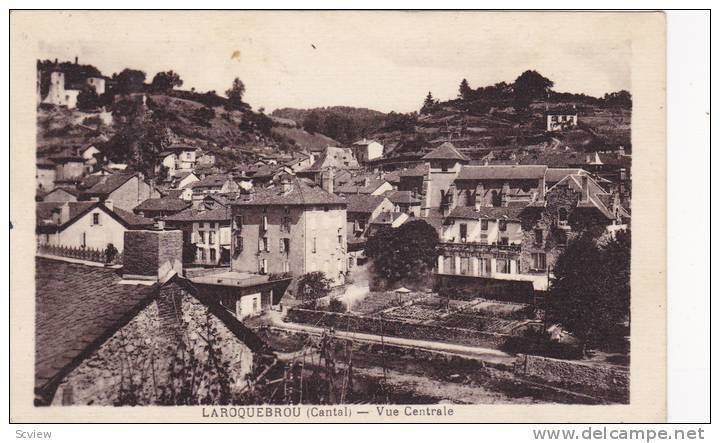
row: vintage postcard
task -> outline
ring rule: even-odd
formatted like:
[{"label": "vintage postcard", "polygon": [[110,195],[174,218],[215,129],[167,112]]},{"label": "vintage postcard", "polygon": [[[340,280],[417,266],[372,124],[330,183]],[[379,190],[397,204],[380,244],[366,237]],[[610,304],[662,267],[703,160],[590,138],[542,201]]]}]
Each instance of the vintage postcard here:
[{"label": "vintage postcard", "polygon": [[644,422],[665,420],[665,18],[663,13],[430,11],[12,11],[11,16],[11,319],[11,422]]}]

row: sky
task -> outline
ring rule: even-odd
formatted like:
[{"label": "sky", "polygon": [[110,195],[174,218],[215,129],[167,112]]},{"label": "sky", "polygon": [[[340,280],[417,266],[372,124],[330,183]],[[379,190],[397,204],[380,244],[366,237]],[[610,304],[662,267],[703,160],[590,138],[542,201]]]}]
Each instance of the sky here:
[{"label": "sky", "polygon": [[555,82],[554,90],[599,96],[622,89],[631,90],[631,32],[622,22],[620,14],[604,13],[370,12],[170,12],[166,11],[130,12],[47,12],[35,29],[39,42],[37,58],[67,60],[94,65],[108,76],[127,67],[146,71],[148,83],[157,71],[174,70],[185,81],[182,89],[215,90],[222,95],[237,76],[247,85],[245,99],[255,110],[263,106],[268,112],[281,107],[306,108],[339,105],[365,107],[385,112],[406,112],[418,110],[428,90],[441,101],[456,97],[460,81],[465,77],[473,88],[503,81],[510,83],[525,70],[534,69]]}]

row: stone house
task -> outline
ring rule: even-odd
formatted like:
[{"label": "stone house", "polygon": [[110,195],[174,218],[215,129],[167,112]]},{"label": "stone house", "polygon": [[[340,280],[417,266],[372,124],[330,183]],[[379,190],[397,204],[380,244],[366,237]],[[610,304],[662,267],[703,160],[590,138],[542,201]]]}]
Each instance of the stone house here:
[{"label": "stone house", "polygon": [[[275,356],[265,343],[239,321],[208,292],[199,290],[181,275],[182,235],[177,231],[133,231],[126,235],[124,265],[122,269],[73,263],[62,259],[36,258],[35,399],[36,406],[85,405],[109,406],[126,405],[169,405],[190,402],[224,403],[236,398],[252,379],[253,369],[273,363]],[[219,352],[215,354],[230,381],[225,385],[209,377],[198,377],[190,388],[188,380],[178,376],[178,366],[191,370],[213,362],[207,352]],[[196,399],[175,396],[184,386],[197,395]]]},{"label": "stone house", "polygon": [[106,175],[94,175],[88,176],[77,186],[80,192],[78,200],[83,201],[99,200],[100,201],[111,200],[115,207],[127,211],[131,211],[141,203],[148,199],[161,197],[159,191],[145,181],[140,174],[116,173]]},{"label": "stone house", "polygon": [[620,203],[618,195],[609,193],[587,174],[570,174],[547,190],[543,205],[530,205],[522,211],[523,235],[520,271],[527,274],[545,274],[551,271],[557,259],[568,242],[580,235],[585,233],[597,239],[606,234],[614,226],[623,228],[629,221],[629,214]]},{"label": "stone house", "polygon": [[358,168],[359,164],[353,153],[352,149],[346,148],[327,146],[323,152],[309,169],[314,170],[323,170],[329,168],[341,169]]},{"label": "stone house", "polygon": [[231,203],[232,211],[232,271],[266,274],[279,274],[291,272],[295,277],[314,271],[322,271],[337,284],[344,283],[347,259],[346,201],[311,182],[296,177],[288,176],[283,179],[282,183],[264,188],[255,188],[248,194],[244,194]]},{"label": "stone house", "polygon": [[37,241],[39,245],[47,245],[104,250],[108,244],[113,244],[121,253],[125,231],[143,229],[151,227],[154,221],[113,206],[111,200],[102,202],[42,202],[36,203],[36,229]]},{"label": "stone house", "polygon": [[463,166],[454,181],[454,188],[451,192],[451,201],[447,206],[488,207],[506,207],[510,205],[526,205],[536,201],[543,201],[545,189],[545,175],[547,167],[543,165],[489,165],[487,166]]}]

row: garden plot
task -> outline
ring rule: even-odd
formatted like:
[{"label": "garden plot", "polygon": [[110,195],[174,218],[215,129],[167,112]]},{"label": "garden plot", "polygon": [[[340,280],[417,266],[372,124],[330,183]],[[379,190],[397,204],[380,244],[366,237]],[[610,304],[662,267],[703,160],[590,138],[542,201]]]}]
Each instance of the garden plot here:
[{"label": "garden plot", "polygon": [[368,315],[377,314],[382,311],[395,307],[398,307],[429,296],[425,293],[419,292],[413,292],[400,295],[390,290],[385,292],[372,292],[366,297],[351,308],[351,312],[363,315]]},{"label": "garden plot", "polygon": [[520,319],[533,318],[534,314],[534,309],[531,305],[516,303],[502,302],[491,300],[481,299],[477,299],[466,306],[466,311],[471,311],[483,316],[494,317],[498,317],[510,319]]}]

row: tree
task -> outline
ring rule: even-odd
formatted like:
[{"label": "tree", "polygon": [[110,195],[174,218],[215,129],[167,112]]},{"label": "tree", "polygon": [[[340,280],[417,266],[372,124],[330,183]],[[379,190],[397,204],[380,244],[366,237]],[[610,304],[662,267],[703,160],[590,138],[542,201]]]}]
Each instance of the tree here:
[{"label": "tree", "polygon": [[151,83],[151,87],[153,91],[166,93],[175,88],[176,87],[180,87],[183,85],[183,81],[178,74],[171,70],[164,72],[158,72],[154,77]]},{"label": "tree", "polygon": [[435,266],[437,255],[438,233],[433,227],[423,220],[415,220],[404,224],[397,228],[388,228],[380,229],[367,240],[365,254],[373,260],[373,268],[375,275],[390,283],[396,282],[402,279],[420,277]]},{"label": "tree", "polygon": [[607,106],[615,107],[632,108],[632,97],[629,91],[623,90],[618,91],[604,95],[603,100]]},{"label": "tree", "polygon": [[88,111],[98,109],[101,105],[101,100],[94,88],[87,86],[82,89],[77,98],[77,108],[82,111]]},{"label": "tree", "polygon": [[459,87],[459,96],[465,100],[467,100],[471,98],[473,91],[468,82],[467,79],[463,79],[460,84]]},{"label": "tree", "polygon": [[315,111],[311,111],[305,118],[303,122],[303,126],[304,130],[311,134],[314,134],[319,131],[320,127],[320,118],[319,114]]},{"label": "tree", "polygon": [[237,76],[233,81],[232,87],[225,92],[226,96],[228,99],[228,105],[230,109],[241,110],[248,106],[241,100],[244,94],[246,89],[244,84]]},{"label": "tree", "polygon": [[143,92],[146,75],[143,71],[126,68],[118,74],[113,76],[117,84],[116,91],[120,94],[125,94]]},{"label": "tree", "polygon": [[515,80],[513,88],[514,90],[515,108],[519,110],[527,110],[531,102],[535,99],[546,97],[551,88],[554,86],[554,83],[534,70],[529,70],[524,72]]},{"label": "tree", "polygon": [[438,102],[434,99],[431,92],[428,92],[428,93],[425,99],[422,107],[420,111],[420,114],[427,114],[431,113],[434,109]]},{"label": "tree", "polygon": [[308,302],[312,302],[329,294],[332,281],[326,277],[324,273],[320,271],[316,271],[305,274],[298,279],[297,286],[297,291],[300,299]]},{"label": "tree", "polygon": [[574,334],[583,343],[583,351],[589,346],[605,345],[622,334],[619,325],[629,320],[630,294],[630,233],[617,233],[616,238],[603,246],[597,246],[594,240],[588,235],[584,235],[570,243],[558,259],[554,270],[555,278],[550,290],[546,315],[550,321],[557,322]]}]

